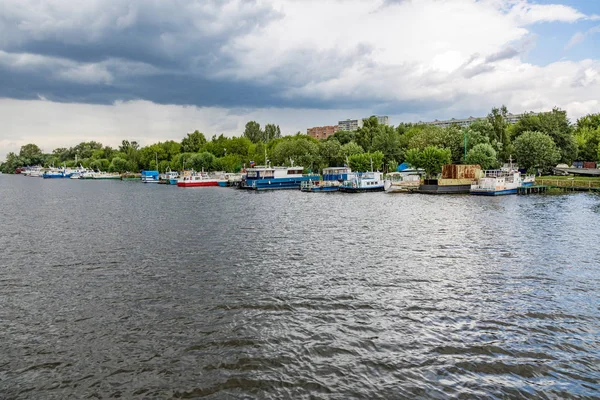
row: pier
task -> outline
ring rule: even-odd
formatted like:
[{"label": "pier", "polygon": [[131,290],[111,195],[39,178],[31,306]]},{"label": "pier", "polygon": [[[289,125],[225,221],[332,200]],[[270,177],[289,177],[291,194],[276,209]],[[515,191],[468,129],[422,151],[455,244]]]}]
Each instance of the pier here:
[{"label": "pier", "polygon": [[517,194],[521,195],[534,194],[543,193],[547,191],[549,187],[545,185],[535,185],[533,186],[523,186],[518,188],[517,190]]},{"label": "pier", "polygon": [[597,192],[600,191],[600,180],[569,179],[549,179],[539,178],[535,180],[541,185],[546,186],[550,188],[557,188],[566,191],[584,191],[586,192],[593,191]]}]

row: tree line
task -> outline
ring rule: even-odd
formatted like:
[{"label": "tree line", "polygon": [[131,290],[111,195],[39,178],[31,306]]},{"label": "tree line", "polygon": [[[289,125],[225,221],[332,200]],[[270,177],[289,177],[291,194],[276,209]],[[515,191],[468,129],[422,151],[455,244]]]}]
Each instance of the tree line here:
[{"label": "tree line", "polygon": [[253,162],[258,165],[298,165],[315,172],[325,167],[349,165],[354,171],[381,170],[395,170],[399,163],[405,162],[414,167],[425,169],[429,176],[441,172],[441,166],[448,163],[480,164],[484,169],[496,168],[510,159],[517,162],[522,169],[547,171],[558,163],[572,164],[575,160],[588,161],[600,161],[600,113],[586,115],[573,124],[569,120],[565,111],[556,108],[549,112],[537,114],[527,114],[514,124],[508,122],[508,109],[504,106],[491,110],[487,117],[476,121],[466,127],[455,125],[444,128],[427,124],[402,123],[397,126],[380,125],[375,117],[364,119],[362,127],[355,131],[339,131],[326,139],[318,140],[299,132],[295,135],[283,136],[278,125],[268,123],[263,129],[257,121],[248,122],[242,135],[238,137],[213,136],[209,141],[199,130],[188,134],[180,141],[165,141],[142,147],[135,141],[124,140],[117,149],[94,141],[84,142],[70,148],[56,148],[50,153],[44,153],[35,143],[22,146],[19,153],[9,153],[0,168],[4,173],[13,173],[16,168],[31,165],[76,167],[80,164],[91,169],[115,172],[137,172],[142,169],[175,170],[187,169],[236,172]]}]

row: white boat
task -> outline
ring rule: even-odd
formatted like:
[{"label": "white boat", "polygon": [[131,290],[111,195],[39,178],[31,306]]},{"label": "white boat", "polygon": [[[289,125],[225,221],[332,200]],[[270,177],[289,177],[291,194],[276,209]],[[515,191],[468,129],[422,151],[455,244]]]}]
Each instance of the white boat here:
[{"label": "white boat", "polygon": [[120,180],[121,178],[120,174],[118,173],[114,173],[101,172],[93,174],[93,179],[96,180]]},{"label": "white boat", "polygon": [[190,172],[192,173],[187,173],[180,177],[177,181],[177,187],[200,187],[215,186],[219,186],[219,180],[215,178],[209,177],[207,174],[198,172]]},{"label": "white boat", "polygon": [[384,186],[383,174],[378,171],[373,172],[355,173],[348,174],[348,179],[343,182],[338,191],[355,193],[360,192],[369,192],[384,191],[385,187]]},{"label": "white boat", "polygon": [[179,173],[176,171],[172,171],[170,170],[162,174],[159,175],[159,183],[170,184],[176,184],[179,176]]},{"label": "white boat", "polygon": [[523,186],[523,180],[519,171],[515,170],[505,171],[507,170],[487,170],[483,172],[483,177],[479,178],[471,187],[471,194],[476,195],[484,195],[493,196],[513,194],[517,194],[519,188]]}]

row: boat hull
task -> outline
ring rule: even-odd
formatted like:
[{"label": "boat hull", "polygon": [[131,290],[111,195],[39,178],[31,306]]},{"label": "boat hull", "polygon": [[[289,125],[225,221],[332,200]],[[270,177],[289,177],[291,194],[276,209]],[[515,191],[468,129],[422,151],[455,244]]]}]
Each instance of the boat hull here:
[{"label": "boat hull", "polygon": [[469,194],[471,190],[471,183],[466,185],[420,185],[418,189],[414,191],[418,193],[429,194]]},{"label": "boat hull", "polygon": [[226,187],[228,186],[228,182],[226,181],[218,181],[218,186],[222,187]]},{"label": "boat hull", "polygon": [[495,196],[508,195],[517,194],[518,190],[519,189],[515,188],[514,189],[492,190],[487,191],[485,190],[472,190],[471,193],[472,195],[487,196]]},{"label": "boat hull", "polygon": [[339,189],[340,192],[352,193],[356,193],[377,192],[381,192],[385,190],[384,186],[382,185],[383,186],[378,186],[366,188],[356,187],[351,187],[341,186]]},{"label": "boat hull", "polygon": [[177,185],[178,181],[178,179],[170,179],[169,182],[172,185]]},{"label": "boat hull", "polygon": [[314,187],[307,187],[309,188],[302,187],[301,190],[303,192],[335,192],[339,191],[339,186],[316,186]]},{"label": "boat hull", "polygon": [[299,189],[302,182],[312,180],[317,180],[320,178],[317,176],[302,176],[304,177],[284,178],[262,179],[256,179],[243,181],[239,188],[254,190],[266,190],[289,189]]},{"label": "boat hull", "polygon": [[219,186],[218,182],[216,181],[187,181],[183,182],[177,182],[177,186],[180,187],[204,187]]}]

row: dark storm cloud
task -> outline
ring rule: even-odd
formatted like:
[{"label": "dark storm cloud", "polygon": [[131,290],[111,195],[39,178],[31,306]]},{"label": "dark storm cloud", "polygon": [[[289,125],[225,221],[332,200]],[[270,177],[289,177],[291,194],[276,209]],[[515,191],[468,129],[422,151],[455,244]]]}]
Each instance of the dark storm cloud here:
[{"label": "dark storm cloud", "polygon": [[[220,49],[233,39],[266,25],[271,21],[281,17],[276,11],[252,1],[190,1],[155,2],[117,1],[109,4],[88,2],[79,12],[72,11],[66,2],[29,9],[18,0],[9,0],[0,19],[0,66],[1,79],[0,96],[24,99],[36,98],[41,95],[50,100],[101,103],[111,103],[117,100],[142,99],[164,104],[191,104],[201,106],[232,106],[307,105],[307,100],[294,101],[281,98],[283,75],[269,82],[251,81],[242,82],[214,76],[235,62]],[[31,61],[32,55],[43,56]]]}]

